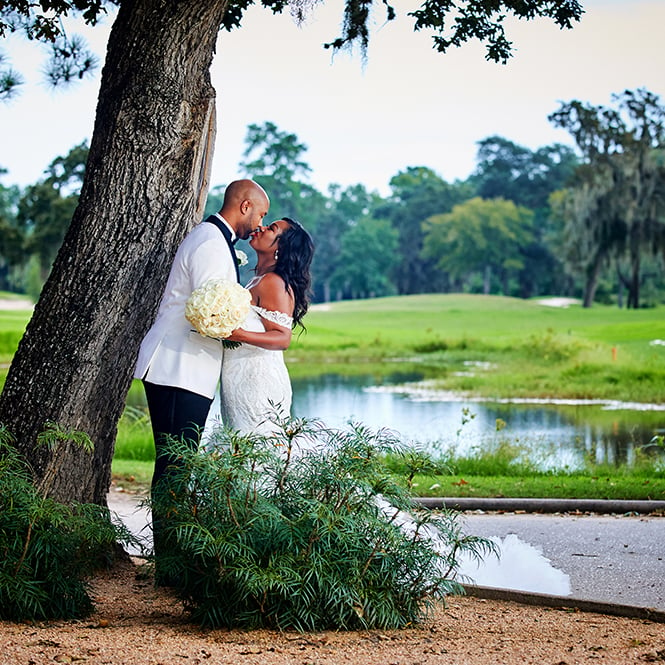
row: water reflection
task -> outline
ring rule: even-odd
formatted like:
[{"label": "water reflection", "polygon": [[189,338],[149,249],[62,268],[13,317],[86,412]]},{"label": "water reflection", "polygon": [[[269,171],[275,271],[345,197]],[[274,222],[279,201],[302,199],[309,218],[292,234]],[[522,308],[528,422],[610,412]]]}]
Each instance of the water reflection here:
[{"label": "water reflection", "polygon": [[498,556],[490,555],[478,561],[465,554],[460,557],[460,581],[483,586],[545,594],[566,596],[571,594],[570,576],[554,567],[539,548],[523,541],[514,534],[509,534],[503,538],[491,537],[498,549]]},{"label": "water reflection", "polygon": [[[298,417],[319,418],[329,425],[341,427],[351,420],[361,422],[373,428],[385,427],[396,430],[404,437],[426,446],[435,452],[451,449],[460,454],[465,454],[503,442],[508,442],[524,448],[530,458],[543,467],[580,467],[585,459],[612,464],[634,462],[637,451],[651,440],[656,432],[665,428],[665,411],[650,412],[616,408],[611,414],[598,415],[603,407],[599,403],[557,405],[475,401],[441,393],[431,394],[424,400],[418,384],[404,383],[404,376],[396,376],[379,385],[370,377],[345,377],[337,375],[326,375],[311,379],[294,381],[293,414]],[[502,431],[497,431],[497,423],[506,423]]]}]

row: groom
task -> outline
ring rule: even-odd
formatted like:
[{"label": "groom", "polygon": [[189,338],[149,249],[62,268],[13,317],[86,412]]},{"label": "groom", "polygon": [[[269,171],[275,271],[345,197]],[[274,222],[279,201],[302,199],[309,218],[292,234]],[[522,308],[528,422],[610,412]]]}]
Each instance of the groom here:
[{"label": "groom", "polygon": [[[184,315],[186,302],[193,291],[212,279],[238,280],[238,268],[233,244],[237,238],[247,239],[252,231],[261,225],[270,205],[266,192],[253,180],[237,180],[227,185],[221,210],[193,228],[178,248],[155,320],[142,342],[134,376],[143,381],[151,420],[156,452],[156,459],[152,483],[152,496],[172,461],[164,451],[171,438],[186,440],[193,448],[197,446],[204,427],[219,379],[222,359],[222,342],[193,332]],[[159,552],[159,526],[152,517],[156,557]]]}]

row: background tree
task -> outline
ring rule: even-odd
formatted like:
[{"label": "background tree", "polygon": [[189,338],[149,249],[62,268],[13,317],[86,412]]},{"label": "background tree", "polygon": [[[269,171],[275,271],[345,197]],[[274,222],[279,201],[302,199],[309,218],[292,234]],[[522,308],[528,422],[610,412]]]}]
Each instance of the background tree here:
[{"label": "background tree", "polygon": [[617,108],[589,105],[576,100],[565,104],[549,117],[554,124],[570,131],[583,156],[584,166],[579,169],[570,197],[571,205],[564,209],[569,221],[568,231],[590,250],[585,271],[587,276],[584,300],[585,306],[591,306],[598,273],[603,261],[612,256],[617,259],[624,255],[628,257],[629,275],[618,272],[628,291],[628,307],[638,308],[641,282],[641,264],[643,251],[663,252],[665,212],[663,153],[665,137],[665,110],[657,96],[643,89],[612,95]]},{"label": "background tree", "polygon": [[476,169],[470,179],[480,197],[485,199],[500,198],[511,200],[517,205],[524,206],[536,212],[548,208],[548,197],[550,193],[566,184],[578,163],[578,159],[573,149],[561,144],[554,144],[533,150],[517,144],[504,137],[494,135],[478,142],[477,161]]},{"label": "background tree", "polygon": [[244,160],[240,164],[240,173],[246,177],[252,177],[263,186],[270,195],[271,205],[270,216],[275,218],[285,216],[296,218],[300,221],[304,221],[303,215],[311,214],[307,199],[311,198],[316,190],[310,185],[304,182],[309,176],[312,167],[302,158],[308,147],[299,140],[296,134],[282,131],[272,122],[267,122],[262,125],[250,124],[247,130],[243,155]]},{"label": "background tree", "polygon": [[[577,187],[553,193],[551,197],[551,218],[560,222],[560,231],[555,237],[554,244],[568,274],[582,278],[583,306],[590,307],[594,300],[602,269],[609,263],[611,249],[616,245],[617,239],[625,233],[624,224],[608,207],[612,181],[599,172],[588,172],[589,182],[583,183],[580,178]],[[604,219],[603,225],[596,222],[600,219]]]},{"label": "background tree", "polygon": [[[343,188],[339,185],[330,185],[325,208],[319,212],[314,224],[313,233],[316,249],[312,266],[314,299],[325,302],[343,297],[344,285],[349,282],[350,276],[346,274],[349,241],[345,240],[348,233],[356,227],[360,220],[367,218],[380,203],[381,199],[377,193],[367,191],[363,185],[359,184]],[[346,253],[342,251],[343,246],[347,247]]]},{"label": "background tree", "polygon": [[531,209],[534,213],[534,231],[532,243],[523,249],[524,266],[519,275],[520,295],[526,297],[546,293],[560,293],[567,285],[561,278],[562,272],[560,261],[552,251],[548,239],[553,231],[550,227],[549,194],[568,185],[579,159],[572,148],[559,144],[542,147],[534,151],[499,136],[492,136],[478,142],[477,167],[469,181],[475,186],[477,195],[484,199],[501,198],[512,201],[517,205]]},{"label": "background tree", "polygon": [[54,159],[46,170],[46,178],[27,188],[19,201],[17,219],[26,233],[25,250],[27,254],[36,256],[39,262],[41,281],[45,281],[61,245],[77,205],[81,186],[83,181],[88,153],[87,142],[74,147],[66,156]]},{"label": "background tree", "polygon": [[[28,455],[39,484],[47,477],[52,497],[104,503],[110,482],[110,470],[117,424],[131,380],[137,349],[153,318],[178,242],[201,216],[206,195],[215,121],[215,96],[209,73],[220,27],[239,27],[243,11],[252,1],[201,0],[120,0],[108,43],[85,178],[78,205],[61,248],[10,368],[0,400],[0,420],[16,437],[17,447]],[[519,18],[549,17],[562,27],[569,27],[583,12],[577,0],[465,0],[453,5],[427,2],[410,14],[417,29],[432,30],[439,52],[476,38],[487,45],[488,58],[504,62],[512,52],[504,30],[504,19],[509,13]],[[30,4],[22,0],[7,0],[0,11],[0,35],[19,27],[35,38],[55,41],[61,34],[61,17],[77,9],[93,25],[108,4],[102,0],[57,0]],[[74,445],[60,446],[55,453],[34,445],[46,421],[58,422],[63,428],[87,431],[95,445],[93,456],[81,452]],[[343,35],[329,44],[336,49],[355,42],[367,46],[369,11],[375,0],[348,0],[345,6]],[[262,5],[275,11],[284,10],[286,0],[262,0]],[[383,5],[391,21],[397,13],[387,1]],[[311,4],[306,2],[296,5],[296,13]]]},{"label": "background tree", "polygon": [[[15,272],[24,264],[25,257],[23,249],[25,234],[17,219],[17,208],[21,190],[16,186],[6,186],[0,183],[0,290],[15,290],[20,285]],[[0,176],[5,174],[6,170],[0,168]]]},{"label": "background tree", "polygon": [[533,213],[526,208],[502,199],[485,200],[478,197],[454,207],[451,213],[431,217],[425,223],[426,235],[423,253],[429,258],[436,260],[438,267],[450,274],[452,278],[462,283],[475,273],[482,276],[482,290],[485,295],[490,293],[493,273],[499,277],[504,296],[510,294],[509,279],[517,274],[524,266],[523,249],[531,243],[533,231]]},{"label": "background tree", "polygon": [[394,294],[395,289],[390,279],[390,271],[393,265],[398,243],[398,233],[387,220],[381,220],[365,217],[353,225],[341,238],[341,248],[338,267],[332,280],[340,282],[343,298],[370,298]]},{"label": "background tree", "polygon": [[392,273],[398,293],[402,295],[446,290],[447,284],[441,274],[436,268],[436,263],[427,253],[423,253],[423,237],[422,226],[425,220],[434,215],[449,212],[454,205],[468,198],[471,190],[460,184],[452,185],[446,182],[429,167],[410,167],[394,176],[390,181],[391,193],[387,200],[374,211],[375,216],[389,220],[399,235],[399,244]]}]

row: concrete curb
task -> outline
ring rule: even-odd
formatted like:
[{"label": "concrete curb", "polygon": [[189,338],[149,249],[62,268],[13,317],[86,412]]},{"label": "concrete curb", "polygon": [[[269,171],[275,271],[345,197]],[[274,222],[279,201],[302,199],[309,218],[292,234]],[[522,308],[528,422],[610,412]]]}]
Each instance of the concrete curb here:
[{"label": "concrete curb", "polygon": [[436,509],[446,508],[455,510],[466,511],[478,510],[487,511],[549,513],[567,513],[634,514],[665,513],[665,501],[633,500],[562,499],[528,498],[487,498],[465,497],[421,497],[414,499],[424,507]]},{"label": "concrete curb", "polygon": [[549,607],[566,610],[571,609],[586,612],[633,618],[645,619],[656,622],[665,623],[665,612],[652,608],[580,599],[566,596],[559,596],[473,585],[465,583],[464,588],[468,596],[491,600],[509,601],[527,605]]}]

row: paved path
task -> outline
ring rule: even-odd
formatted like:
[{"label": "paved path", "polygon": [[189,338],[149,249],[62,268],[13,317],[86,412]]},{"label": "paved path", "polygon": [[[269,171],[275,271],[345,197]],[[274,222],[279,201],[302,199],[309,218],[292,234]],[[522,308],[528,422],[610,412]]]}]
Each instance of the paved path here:
[{"label": "paved path", "polygon": [[[649,516],[584,515],[495,513],[467,510],[463,515],[466,533],[505,540],[512,535],[512,542],[519,540],[518,559],[510,560],[513,550],[507,548],[502,566],[517,567],[518,576],[524,582],[531,574],[547,576],[563,575],[569,578],[570,594],[563,597],[583,600],[651,608],[665,612],[665,517]],[[121,517],[130,530],[150,543],[149,512],[137,505],[138,497],[113,490],[109,495],[109,507]],[[522,587],[504,579],[487,585],[502,588],[551,593],[547,590]],[[536,558],[523,557],[524,549],[536,552]],[[553,570],[544,570],[543,565]],[[523,574],[519,575],[521,565]]]},{"label": "paved path", "polygon": [[637,516],[522,514],[489,514],[465,513],[467,532],[487,537],[514,534],[521,540],[535,546],[554,567],[570,577],[571,598],[638,606],[665,610],[665,517]]}]

